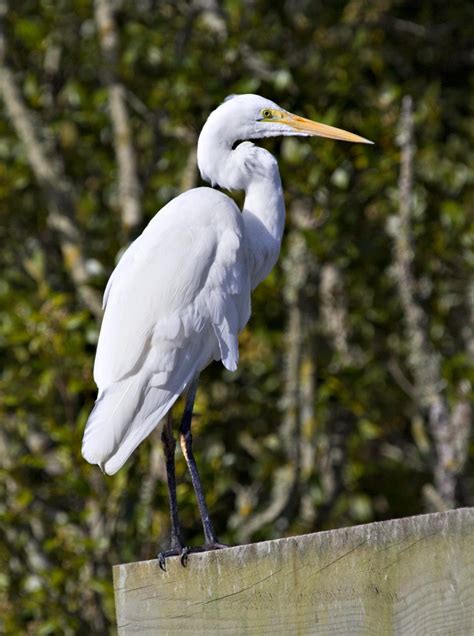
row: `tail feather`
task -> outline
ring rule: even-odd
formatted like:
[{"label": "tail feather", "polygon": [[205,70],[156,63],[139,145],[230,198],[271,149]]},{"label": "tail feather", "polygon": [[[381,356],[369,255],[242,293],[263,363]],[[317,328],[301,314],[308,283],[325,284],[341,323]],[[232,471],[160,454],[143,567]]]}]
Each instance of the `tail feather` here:
[{"label": "tail feather", "polygon": [[126,435],[119,446],[113,454],[108,457],[103,466],[104,472],[110,475],[115,474],[123,465],[137,447],[161,422],[169,410],[178,398],[179,394],[174,393],[155,387],[150,387],[146,395],[141,409],[129,427]]},{"label": "tail feather", "polygon": [[96,402],[86,425],[82,447],[82,455],[88,462],[99,465],[108,474],[113,474],[121,467],[139,444],[159,423],[179,396],[166,390],[153,387],[147,387],[140,373],[133,377],[117,383],[104,390]]},{"label": "tail feather", "polygon": [[126,433],[127,426],[134,418],[138,410],[142,392],[142,388],[138,375],[116,383],[101,392],[88,419],[84,433],[82,445],[82,454],[88,462],[98,464],[102,466],[109,455],[114,453]]},{"label": "tail feather", "polygon": [[100,393],[87,423],[83,438],[82,453],[87,462],[99,465],[104,472],[111,475],[117,472],[141,442],[155,429],[195,375],[213,358],[213,340],[207,340],[207,346],[203,347],[198,343],[184,351],[176,359],[172,374],[157,373],[153,365],[141,369],[136,375],[108,386]]}]

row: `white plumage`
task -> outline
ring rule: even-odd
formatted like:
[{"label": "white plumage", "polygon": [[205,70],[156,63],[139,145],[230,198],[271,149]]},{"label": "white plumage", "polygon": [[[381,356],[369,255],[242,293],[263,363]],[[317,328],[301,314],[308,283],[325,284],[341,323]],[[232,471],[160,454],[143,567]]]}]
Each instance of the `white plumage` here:
[{"label": "white plumage", "polygon": [[199,188],[181,195],[165,206],[123,256],[111,277],[104,296],[105,312],[98,345],[94,371],[95,380],[99,388],[99,396],[84,434],[83,455],[89,462],[100,464],[109,475],[115,473],[138,445],[156,426],[196,374],[213,359],[221,359],[226,368],[235,371],[238,361],[237,335],[250,317],[250,284],[242,242],[244,228],[241,213],[233,201],[220,192],[207,188]]},{"label": "white plumage", "polygon": [[164,207],[125,253],[111,276],[104,295],[105,312],[100,334],[94,370],[99,396],[85,428],[82,451],[86,460],[100,465],[106,473],[113,474],[121,467],[136,447],[158,424],[190,383],[211,360],[220,360],[232,372],[238,365],[238,334],[250,317],[250,292],[269,272],[278,258],[284,226],[285,210],[277,162],[269,152],[246,141],[233,148],[235,141],[277,135],[316,135],[363,142],[360,137],[292,115],[269,100],[253,95],[241,95],[228,100],[212,113],[202,131],[198,146],[198,162],[203,178],[228,189],[243,189],[246,193],[243,213],[229,197],[211,187],[196,188],[179,196]]}]

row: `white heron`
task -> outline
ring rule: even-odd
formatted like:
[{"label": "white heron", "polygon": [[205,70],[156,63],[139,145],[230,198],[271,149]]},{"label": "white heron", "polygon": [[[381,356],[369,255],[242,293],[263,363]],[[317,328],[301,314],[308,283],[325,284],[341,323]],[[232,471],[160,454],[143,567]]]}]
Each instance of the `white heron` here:
[{"label": "white heron", "polygon": [[110,475],[118,471],[136,448],[163,420],[162,439],[166,460],[171,519],[171,547],[160,555],[161,566],[168,555],[187,555],[178,520],[174,463],[175,441],[172,429],[171,408],[182,393],[187,392],[184,414],[179,429],[179,438],[196,494],[203,526],[205,543],[202,549],[220,548],[210,520],[192,451],[191,426],[192,412],[199,374],[212,360],[220,360],[228,370],[234,371],[238,363],[238,335],[249,320],[251,291],[270,273],[279,255],[285,220],[284,200],[277,161],[272,154],[247,140],[276,136],[317,136],[354,142],[372,143],[360,136],[294,115],[267,99],[256,95],[247,94],[228,97],[208,118],[198,139],[197,160],[202,179],[228,190],[244,190],[245,200],[242,213],[230,197],[213,188],[199,187],[179,195],[164,207],[126,251],[111,276],[104,294],[104,315],[95,359],[94,376],[98,389],[98,397],[85,429],[82,450],[84,458]]}]

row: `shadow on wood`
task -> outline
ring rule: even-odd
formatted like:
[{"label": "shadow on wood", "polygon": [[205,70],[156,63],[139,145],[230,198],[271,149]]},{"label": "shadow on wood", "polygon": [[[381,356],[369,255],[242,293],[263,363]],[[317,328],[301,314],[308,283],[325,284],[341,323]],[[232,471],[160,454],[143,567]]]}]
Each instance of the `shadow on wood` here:
[{"label": "shadow on wood", "polygon": [[474,507],[446,512],[376,523],[226,549],[222,551],[191,555],[185,569],[176,557],[167,561],[168,573],[160,571],[157,560],[114,566],[114,582],[119,636],[136,633],[147,634],[316,634],[435,635],[474,635]]}]

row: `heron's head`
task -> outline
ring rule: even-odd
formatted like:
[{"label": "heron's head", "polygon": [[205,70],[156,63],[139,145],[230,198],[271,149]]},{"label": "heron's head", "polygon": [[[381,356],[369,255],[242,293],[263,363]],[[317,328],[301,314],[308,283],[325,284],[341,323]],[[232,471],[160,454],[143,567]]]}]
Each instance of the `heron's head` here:
[{"label": "heron's head", "polygon": [[[249,162],[244,161],[242,149],[251,150],[250,144],[239,146],[239,153],[231,153],[237,142],[276,136],[316,136],[339,140],[371,144],[372,142],[357,135],[328,125],[315,122],[293,114],[282,108],[272,101],[257,95],[256,94],[230,95],[217,109],[212,112],[202,130],[198,144],[198,164],[202,177],[206,180],[230,189],[243,187],[249,171]],[[258,156],[265,157],[263,152]]]},{"label": "heron's head", "polygon": [[236,140],[245,140],[276,136],[316,136],[345,141],[371,144],[372,142],[357,135],[335,127],[320,123],[292,114],[272,101],[255,94],[230,95],[210,116],[208,122],[219,123],[229,136]]}]

